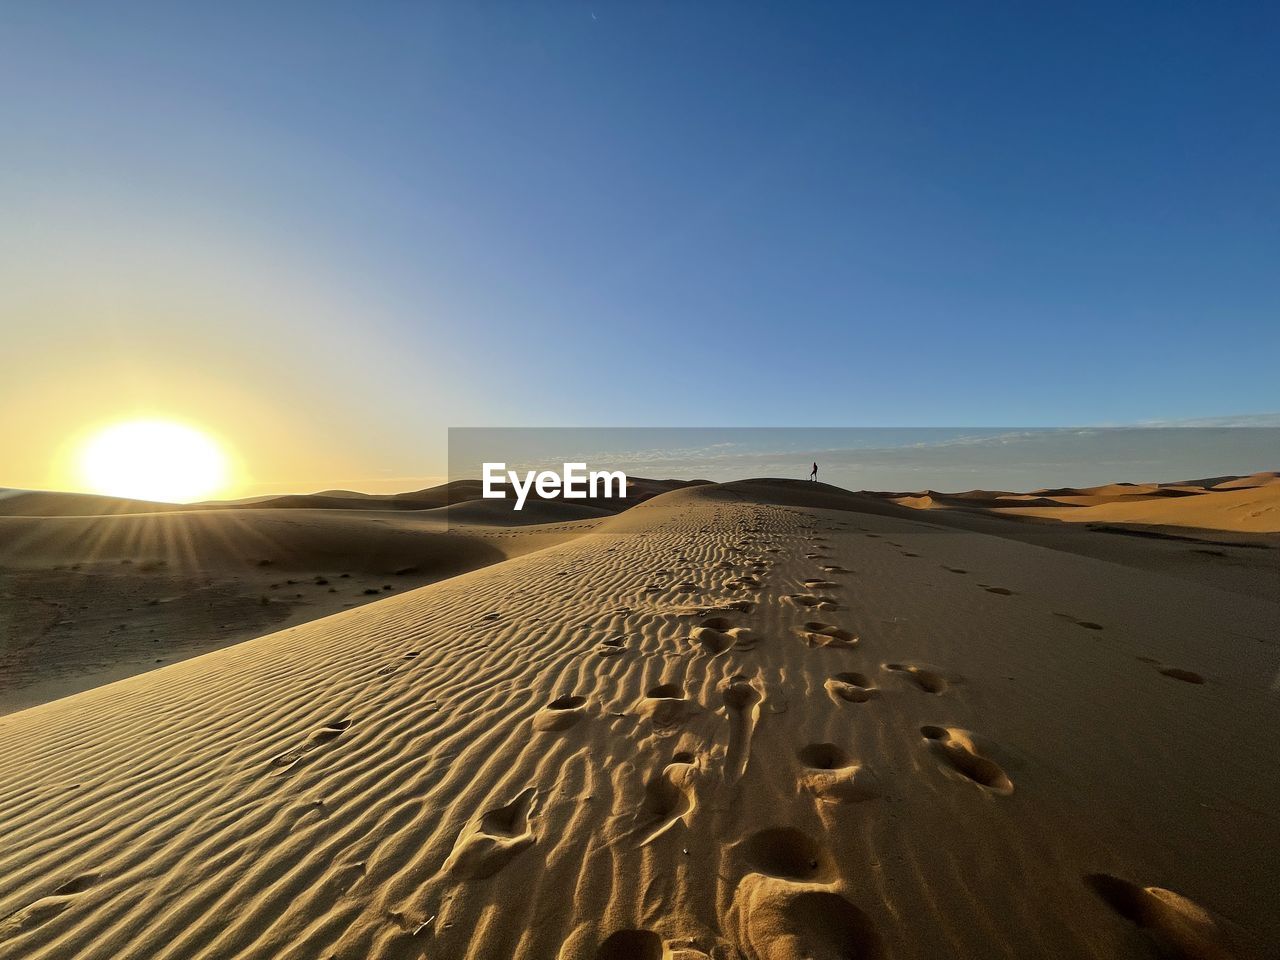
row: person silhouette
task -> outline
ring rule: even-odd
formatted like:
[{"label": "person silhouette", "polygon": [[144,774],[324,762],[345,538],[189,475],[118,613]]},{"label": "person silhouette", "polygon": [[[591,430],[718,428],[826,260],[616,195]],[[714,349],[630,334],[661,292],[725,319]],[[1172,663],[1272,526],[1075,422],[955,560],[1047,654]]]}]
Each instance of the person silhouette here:
[{"label": "person silhouette", "polygon": [[816,482],[818,470],[818,466],[816,462],[813,462],[812,469],[809,478],[810,481]]}]

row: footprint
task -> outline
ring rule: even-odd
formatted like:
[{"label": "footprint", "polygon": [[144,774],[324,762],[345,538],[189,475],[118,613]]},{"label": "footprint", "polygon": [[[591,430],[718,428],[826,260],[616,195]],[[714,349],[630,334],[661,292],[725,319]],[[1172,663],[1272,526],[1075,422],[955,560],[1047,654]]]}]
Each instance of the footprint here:
[{"label": "footprint", "polygon": [[775,878],[810,883],[824,883],[836,880],[836,870],[829,851],[799,830],[789,827],[777,827],[758,831],[747,838],[741,845],[741,854],[748,866],[756,872]]},{"label": "footprint", "polygon": [[734,646],[735,638],[727,632],[707,626],[698,626],[691,632],[689,641],[709,655],[714,656],[726,651]]},{"label": "footprint", "polygon": [[852,648],[858,644],[860,638],[851,631],[818,621],[805,622],[797,631],[809,646]]},{"label": "footprint", "polygon": [[533,729],[539,731],[563,731],[575,725],[585,717],[586,698],[578,695],[565,695],[552,701],[535,715],[532,722]]},{"label": "footprint", "polygon": [[292,767],[300,761],[309,753],[316,748],[335,739],[352,726],[354,721],[349,718],[344,718],[325,725],[312,732],[306,741],[302,744],[273,758],[270,764],[282,770],[286,770]]},{"label": "footprint", "polygon": [[790,594],[784,598],[799,606],[816,608],[822,610],[835,610],[839,608],[838,602],[835,598],[823,595],[803,594]]},{"label": "footprint", "polygon": [[910,664],[891,663],[882,665],[885,670],[903,673],[907,680],[923,692],[937,695],[943,693],[949,686],[948,680],[939,673],[920,665]]},{"label": "footprint", "polygon": [[74,896],[90,888],[98,879],[97,872],[89,872],[67,880],[54,889],[51,894],[40,898],[6,917],[0,921],[0,941],[32,929],[56,917],[71,905]]},{"label": "footprint", "polygon": [[880,790],[869,770],[853,762],[843,749],[832,743],[815,743],[803,747],[797,754],[803,769],[799,780],[801,788],[812,794],[822,802],[839,804],[865,801],[880,796]]},{"label": "footprint", "polygon": [[687,823],[685,818],[696,807],[695,782],[698,771],[691,754],[679,754],[646,784],[644,797],[637,813],[638,828],[643,838],[639,844],[643,846],[657,839],[679,823]]},{"label": "footprint", "polygon": [[857,672],[842,672],[829,677],[825,682],[825,688],[833,701],[838,703],[842,702],[863,703],[880,695],[878,689],[873,686],[865,675]]},{"label": "footprint", "polygon": [[735,892],[733,912],[739,942],[749,957],[768,960],[884,960],[884,943],[869,918],[839,893],[752,873],[742,880]]},{"label": "footprint", "polygon": [[53,890],[53,895],[58,896],[75,894],[80,893],[88,889],[96,882],[99,876],[97,872],[89,872],[74,877],[66,881]]},{"label": "footprint", "polygon": [[641,929],[628,929],[617,931],[607,937],[599,946],[594,956],[594,960],[663,960],[667,955],[661,938],[655,933]]},{"label": "footprint", "polygon": [[720,690],[727,717],[730,721],[724,766],[728,782],[735,783],[744,775],[751,755],[751,741],[760,716],[760,707],[763,697],[761,692],[745,675],[739,674],[729,678],[721,684]]},{"label": "footprint", "polygon": [[668,683],[651,688],[641,701],[638,709],[641,715],[648,718],[657,732],[667,732],[698,709],[686,699],[683,689],[678,684]]},{"label": "footprint", "polygon": [[1198,685],[1203,684],[1206,682],[1202,676],[1194,672],[1175,667],[1163,667],[1158,670],[1162,675],[1185,682]]},{"label": "footprint", "polygon": [[470,821],[460,834],[451,853],[442,869],[447,875],[471,879],[481,879],[492,875],[502,868],[509,860],[534,843],[536,839],[529,822],[536,798],[536,790],[529,786],[507,805],[486,812]]},{"label": "footprint", "polygon": [[596,648],[596,653],[601,657],[607,657],[619,655],[627,649],[627,640],[625,636],[618,636],[601,641]]},{"label": "footprint", "polygon": [[311,735],[311,741],[318,744],[330,741],[352,726],[353,720],[345,718],[331,723],[315,731]]},{"label": "footprint", "polygon": [[1071,614],[1056,612],[1053,615],[1084,628],[1099,631],[1103,629],[1102,625],[1095,622],[1079,620]]},{"label": "footprint", "polygon": [[1143,887],[1115,876],[1099,873],[1084,877],[1086,884],[1119,915],[1142,929],[1154,942],[1163,955],[1179,960],[1241,960],[1262,955],[1252,935],[1228,921],[1217,917],[1195,902],[1168,889],[1152,886]]},{"label": "footprint", "polygon": [[980,786],[1000,795],[1007,795],[1013,792],[1012,782],[998,764],[980,753],[969,732],[956,728],[929,725],[921,728],[921,735],[925,738],[927,745],[947,766]]},{"label": "footprint", "polygon": [[695,627],[689,637],[691,643],[697,645],[712,657],[731,649],[744,650],[754,650],[756,644],[760,643],[760,637],[746,627],[729,627],[725,630],[717,630],[712,626]]},{"label": "footprint", "polygon": [[1206,682],[1205,678],[1201,675],[1192,671],[1164,664],[1152,658],[1146,657],[1137,657],[1139,661],[1154,666],[1160,674],[1170,678],[1197,685],[1201,685]]}]

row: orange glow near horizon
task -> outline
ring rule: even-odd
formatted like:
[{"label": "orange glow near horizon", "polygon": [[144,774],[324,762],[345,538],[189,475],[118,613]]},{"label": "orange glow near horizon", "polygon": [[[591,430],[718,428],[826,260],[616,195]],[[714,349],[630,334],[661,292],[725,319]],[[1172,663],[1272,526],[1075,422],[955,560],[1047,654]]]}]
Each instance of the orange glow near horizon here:
[{"label": "orange glow near horizon", "polygon": [[78,451],[78,468],[81,481],[87,490],[104,495],[158,501],[183,503],[225,495],[232,485],[230,460],[220,443],[206,432],[191,425],[164,419],[138,419],[112,424],[91,435]]}]

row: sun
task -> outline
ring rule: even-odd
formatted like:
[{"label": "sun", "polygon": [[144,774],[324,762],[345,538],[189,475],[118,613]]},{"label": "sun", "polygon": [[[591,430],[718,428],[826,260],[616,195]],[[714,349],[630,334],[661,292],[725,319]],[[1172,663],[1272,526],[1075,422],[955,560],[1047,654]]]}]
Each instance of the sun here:
[{"label": "sun", "polygon": [[230,479],[228,458],[216,440],[197,428],[173,421],[157,419],[141,419],[114,424],[92,435],[81,449],[79,461],[82,482],[93,492],[113,496],[168,502],[187,502],[207,498],[223,490]]}]

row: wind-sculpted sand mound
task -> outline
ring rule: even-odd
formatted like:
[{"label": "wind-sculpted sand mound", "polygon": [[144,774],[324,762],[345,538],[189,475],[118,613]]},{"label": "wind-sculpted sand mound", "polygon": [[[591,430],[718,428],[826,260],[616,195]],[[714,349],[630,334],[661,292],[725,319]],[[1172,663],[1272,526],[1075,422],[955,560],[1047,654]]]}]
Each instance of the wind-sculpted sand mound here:
[{"label": "wind-sculpted sand mound", "polygon": [[1269,534],[1280,533],[1280,484],[1275,473],[1262,473],[1244,477],[1181,482],[1174,484],[1116,484],[1087,488],[1059,488],[1020,494],[992,491],[973,491],[957,494],[885,494],[899,505],[918,510],[958,509],[986,511],[1008,518],[1026,517],[1084,524],[1114,524],[1144,530],[1168,528],[1174,535],[1188,534],[1206,537],[1214,533]]},{"label": "wind-sculpted sand mound", "polygon": [[[0,516],[57,517],[95,517],[196,511],[295,510],[335,510],[371,512],[404,511],[422,511],[467,504],[484,499],[482,482],[477,479],[462,479],[419,490],[395,494],[374,494],[345,490],[329,490],[311,494],[264,495],[241,499],[182,504],[78,493],[0,488]],[[600,495],[576,501],[575,505],[591,507],[602,513],[614,513],[668,491],[703,484],[707,481],[656,480],[632,476],[628,478],[626,497]],[[535,488],[528,493],[529,502],[554,506],[558,501],[540,497]]]},{"label": "wind-sculpted sand mound", "polygon": [[0,517],[0,712],[11,712],[287,626],[311,620],[569,539],[592,528],[590,524],[567,522],[592,510],[574,507],[564,512],[536,502],[526,524],[503,523],[500,513],[477,511],[468,518],[446,516],[451,509],[379,513],[324,510],[243,510],[187,511],[102,516]]},{"label": "wind-sculpted sand mound", "polygon": [[1262,957],[1280,938],[1280,874],[1268,855],[1280,828],[1280,765],[1267,732],[1280,720],[1274,689],[1276,604],[1078,555],[915,521],[899,507],[800,485],[744,483],[669,493],[599,524],[587,535],[459,577],[0,719],[0,957],[621,960],[1064,957]]}]

